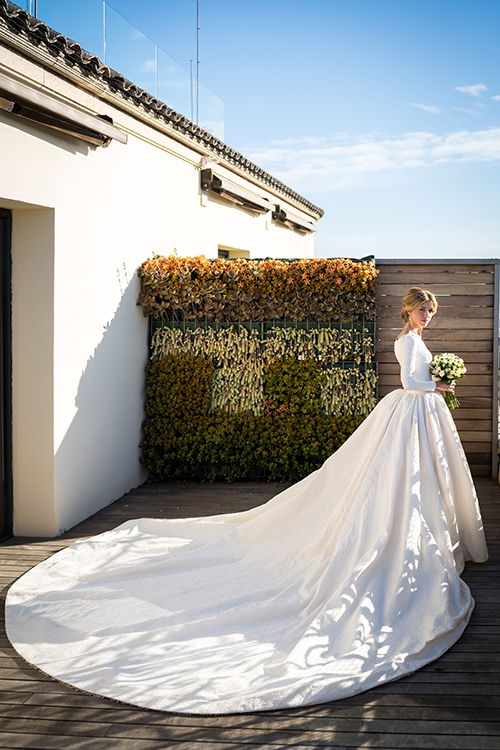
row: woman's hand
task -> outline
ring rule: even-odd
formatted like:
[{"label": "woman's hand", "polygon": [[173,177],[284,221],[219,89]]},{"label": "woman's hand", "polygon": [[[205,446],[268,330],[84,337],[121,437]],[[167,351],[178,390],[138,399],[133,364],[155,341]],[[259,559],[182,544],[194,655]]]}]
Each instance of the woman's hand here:
[{"label": "woman's hand", "polygon": [[449,391],[453,393],[454,393],[456,382],[454,379],[450,384],[444,382],[440,379],[436,381],[436,390],[438,390],[444,392]]}]

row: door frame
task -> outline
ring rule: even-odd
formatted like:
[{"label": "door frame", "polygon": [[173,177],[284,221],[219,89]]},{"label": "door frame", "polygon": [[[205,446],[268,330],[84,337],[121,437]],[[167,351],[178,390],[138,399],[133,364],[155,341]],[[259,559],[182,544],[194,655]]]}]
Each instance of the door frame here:
[{"label": "door frame", "polygon": [[1,261],[1,275],[0,282],[2,286],[1,293],[1,332],[0,381],[2,412],[0,443],[2,470],[0,481],[0,490],[3,496],[0,508],[0,540],[10,537],[13,532],[13,502],[12,479],[12,311],[12,212],[0,207],[0,230],[2,234],[2,241],[3,251]]}]

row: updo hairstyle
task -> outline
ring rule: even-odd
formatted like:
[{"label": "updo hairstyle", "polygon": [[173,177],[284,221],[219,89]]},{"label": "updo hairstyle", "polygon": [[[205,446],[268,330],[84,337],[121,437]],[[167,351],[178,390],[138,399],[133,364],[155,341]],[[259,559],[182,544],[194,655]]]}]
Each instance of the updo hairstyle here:
[{"label": "updo hairstyle", "polygon": [[403,298],[401,308],[401,317],[405,323],[409,321],[409,313],[420,306],[423,302],[431,301],[434,314],[438,308],[438,303],[434,294],[425,289],[417,287],[413,287],[408,290]]}]

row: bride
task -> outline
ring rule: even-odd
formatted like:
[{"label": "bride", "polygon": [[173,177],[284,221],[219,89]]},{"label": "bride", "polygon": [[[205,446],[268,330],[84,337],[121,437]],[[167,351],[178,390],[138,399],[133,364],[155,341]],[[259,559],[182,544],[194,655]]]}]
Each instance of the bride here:
[{"label": "bride", "polygon": [[403,298],[401,315],[406,324],[394,344],[403,386],[385,395],[348,440],[318,469],[261,506],[245,512],[175,520],[147,518],[129,520],[111,531],[74,543],[26,573],[9,590],[6,605],[6,633],[20,655],[46,673],[83,690],[152,709],[203,714],[243,712],[282,708],[340,699],[406,675],[442,655],[464,632],[475,602],[460,576],[466,560],[486,561],[487,553],[478,501],[469,467],[443,392],[455,387],[429,378],[430,352],[421,337],[439,307],[433,293],[414,287]]}]

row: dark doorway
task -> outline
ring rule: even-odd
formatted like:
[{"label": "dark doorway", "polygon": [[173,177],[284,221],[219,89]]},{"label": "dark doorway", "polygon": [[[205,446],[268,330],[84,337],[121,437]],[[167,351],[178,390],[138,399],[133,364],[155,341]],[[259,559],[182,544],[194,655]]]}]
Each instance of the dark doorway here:
[{"label": "dark doorway", "polygon": [[11,424],[12,420],[11,369],[11,231],[12,219],[10,211],[0,208],[0,334],[1,338],[0,347],[0,496],[0,539],[8,537],[12,534],[12,437]]}]

